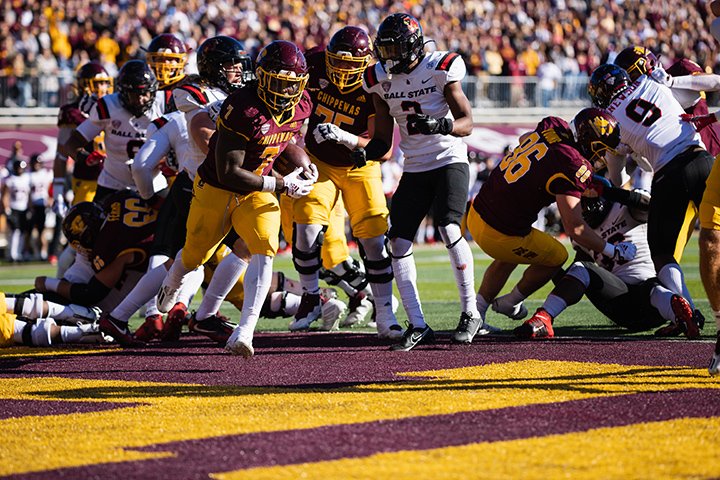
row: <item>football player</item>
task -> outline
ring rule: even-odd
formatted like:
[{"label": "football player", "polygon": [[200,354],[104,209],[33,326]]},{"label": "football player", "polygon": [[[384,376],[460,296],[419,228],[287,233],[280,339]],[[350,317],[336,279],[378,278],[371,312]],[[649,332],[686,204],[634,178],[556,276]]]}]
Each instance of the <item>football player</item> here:
[{"label": "football player", "polygon": [[165,106],[156,98],[157,82],[154,74],[147,64],[139,60],[130,60],[119,70],[115,85],[116,92],[105,96],[98,100],[91,110],[88,118],[72,132],[69,139],[58,148],[63,155],[74,157],[80,154],[89,141],[105,131],[106,158],[103,169],[98,178],[98,186],[94,201],[102,203],[107,196],[117,191],[127,189],[135,189],[130,169],[134,156],[145,141],[147,129],[152,120],[162,115]]},{"label": "football player", "polygon": [[177,109],[174,100],[173,90],[181,85],[186,78],[185,67],[187,63],[188,55],[187,49],[184,43],[171,33],[165,33],[157,36],[152,39],[146,50],[146,62],[156,76],[158,83],[157,96],[164,106],[163,111],[169,113]]},{"label": "football player", "polygon": [[[71,245],[78,251],[76,262],[63,279],[42,277],[36,278],[35,289],[41,293],[51,292],[70,302],[86,306],[98,306],[105,312],[112,311],[136,284],[146,269],[153,237],[157,212],[148,205],[135,192],[124,190],[110,195],[107,199],[104,211],[97,203],[83,202],[72,207],[63,221],[63,232]],[[119,325],[101,317],[100,329],[123,345],[133,345],[137,343],[128,330],[127,325]]]},{"label": "football player", "polygon": [[[349,213],[353,233],[359,240],[367,274],[376,304],[392,304],[392,272],[391,261],[385,249],[385,233],[387,229],[387,209],[382,186],[379,161],[370,161],[361,168],[355,168],[350,152],[357,147],[365,147],[374,131],[374,108],[371,100],[362,88],[362,77],[372,58],[372,43],[366,32],[358,27],[349,26],[343,28],[333,35],[326,49],[311,53],[308,57],[310,80],[308,88],[314,103],[304,147],[319,170],[319,178],[310,194],[293,202],[295,229],[293,237],[293,260],[304,288],[303,301],[289,330],[305,330],[320,316],[321,303],[318,273],[322,266],[321,253],[324,232],[331,223],[334,208],[342,201]],[[345,250],[328,268],[338,279],[353,287],[356,297],[363,289],[363,279]],[[384,314],[378,320],[378,334],[381,338],[400,339],[403,330],[392,315]],[[344,233],[344,214],[342,221],[339,233]],[[379,160],[386,160],[391,155],[389,151]]]},{"label": "football player", "polygon": [[515,329],[516,335],[525,338],[550,338],[554,336],[553,320],[569,306],[578,303],[584,293],[595,307],[616,324],[632,331],[641,331],[658,327],[669,320],[671,329],[684,330],[687,337],[697,336],[698,332],[691,320],[693,312],[688,302],[681,296],[673,293],[658,283],[647,240],[647,212],[650,198],[646,191],[638,190],[628,192],[622,189],[616,193],[626,198],[616,202],[607,199],[617,188],[606,186],[586,190],[581,199],[582,215],[587,224],[604,239],[609,242],[630,241],[637,247],[637,255],[631,260],[622,262],[574,244],[577,254],[574,262],[559,281],[542,306],[528,323],[543,326],[531,332],[526,324]]},{"label": "football player", "polygon": [[0,191],[0,204],[7,219],[8,233],[8,258],[14,262],[18,262],[23,260],[26,238],[30,227],[28,214],[31,190],[30,177],[27,171],[27,161],[17,157],[9,166],[10,174],[2,180]]},{"label": "football player", "polygon": [[[308,168],[309,179],[300,178],[303,168],[299,168],[280,178],[271,175],[273,161],[287,148],[300,148],[290,143],[310,114],[312,105],[305,88],[308,78],[306,60],[295,44],[285,41],[273,41],[258,54],[256,69],[257,87],[237,90],[226,99],[217,121],[217,130],[213,135],[207,157],[198,170],[193,187],[193,197],[188,218],[186,242],[162,286],[159,298],[160,310],[169,310],[173,305],[186,274],[206,262],[232,227],[247,244],[252,255],[245,278],[245,299],[239,324],[232,333],[226,347],[231,353],[249,357],[253,355],[252,339],[255,325],[270,287],[273,258],[277,249],[280,223],[279,207],[275,193],[280,192],[299,197],[308,194],[316,177],[316,170]],[[197,323],[217,324],[220,320],[214,316]],[[201,328],[209,332],[214,325],[208,325]],[[216,325],[220,332],[224,325]]]},{"label": "football player", "polygon": [[[712,210],[703,213],[701,205],[708,177],[713,164],[713,156],[705,149],[700,137],[691,124],[679,121],[679,117],[686,113],[669,88],[644,75],[633,82],[625,70],[616,65],[604,64],[594,70],[589,81],[588,92],[594,104],[615,116],[622,131],[621,141],[628,149],[645,157],[653,171],[652,194],[648,222],[648,240],[658,279],[663,286],[686,299],[694,310],[694,305],[684,280],[684,275],[678,263],[694,226],[694,220],[700,208],[701,216],[701,226],[710,227],[712,223]],[[606,156],[610,179],[618,185],[618,173],[624,166],[624,156],[611,154]]]},{"label": "football player", "polygon": [[[466,144],[459,138],[472,133],[472,115],[470,103],[462,91],[460,82],[467,72],[460,54],[442,51],[425,54],[422,29],[416,18],[404,13],[397,13],[386,18],[378,28],[375,46],[378,63],[366,69],[363,79],[364,89],[371,95],[375,111],[375,130],[372,138],[366,145],[353,150],[354,164],[362,170],[368,160],[379,160],[390,150],[392,145],[393,119],[399,124],[401,138],[400,147],[405,157],[403,174],[391,204],[389,233],[393,271],[404,306],[411,324],[399,344],[390,348],[398,350],[409,350],[419,343],[433,341],[435,332],[426,324],[416,283],[417,273],[412,250],[413,241],[420,223],[434,204],[439,229],[449,254],[461,300],[460,324],[480,318],[474,299],[474,276],[472,252],[460,229],[467,199],[469,180],[469,170]],[[396,323],[390,303],[376,301],[378,325],[392,325]],[[382,262],[374,265],[379,279],[385,277],[388,271]]]}]

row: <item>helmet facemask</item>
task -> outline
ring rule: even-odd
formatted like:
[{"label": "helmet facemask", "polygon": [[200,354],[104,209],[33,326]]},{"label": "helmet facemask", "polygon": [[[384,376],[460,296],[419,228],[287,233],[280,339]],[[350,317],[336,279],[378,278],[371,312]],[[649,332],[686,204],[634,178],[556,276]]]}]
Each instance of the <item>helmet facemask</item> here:
[{"label": "helmet facemask", "polygon": [[160,88],[173,84],[177,82],[185,77],[185,68],[187,61],[187,53],[180,53],[157,51],[159,52],[147,52],[146,56],[146,60],[148,64],[153,70],[159,82]]},{"label": "helmet facemask", "polygon": [[258,95],[261,99],[273,112],[280,113],[289,110],[299,103],[308,80],[309,76],[308,74],[297,75],[296,72],[282,70],[278,72],[269,72],[260,67],[256,68],[256,74],[258,82]]},{"label": "helmet facemask", "polygon": [[363,57],[354,57],[351,52],[345,51],[332,52],[326,49],[326,68],[329,79],[342,91],[347,91],[361,84],[362,82],[362,76],[370,61],[370,54]]}]

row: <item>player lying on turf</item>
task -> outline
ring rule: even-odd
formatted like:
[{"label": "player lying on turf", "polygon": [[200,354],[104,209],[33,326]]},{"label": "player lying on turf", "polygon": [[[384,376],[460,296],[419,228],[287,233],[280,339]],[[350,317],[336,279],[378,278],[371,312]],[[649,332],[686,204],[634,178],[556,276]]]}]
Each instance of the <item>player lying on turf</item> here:
[{"label": "player lying on turf", "polygon": [[97,321],[99,313],[98,309],[91,309],[78,305],[63,305],[44,300],[42,294],[33,293],[29,294],[11,295],[0,292],[0,348],[15,345],[40,346],[46,347],[60,343],[102,343],[104,339],[99,330]]},{"label": "player lying on turf", "polygon": [[[647,239],[647,217],[650,195],[642,190],[629,191],[615,188],[601,188],[602,196],[598,196],[596,189],[588,189],[581,200],[583,218],[596,233],[610,243],[625,241],[631,242],[638,248],[635,258],[624,261],[593,252],[574,243],[577,254],[574,262],[559,281],[540,309],[521,326],[515,329],[515,334],[522,338],[550,338],[554,336],[553,320],[569,306],[578,303],[584,293],[595,307],[616,324],[633,331],[639,331],[655,328],[670,320],[670,326],[657,330],[656,334],[671,334],[682,331],[691,339],[699,335],[693,316],[693,310],[685,298],[670,291],[659,283],[656,276]],[[696,315],[703,316],[696,309]]]}]

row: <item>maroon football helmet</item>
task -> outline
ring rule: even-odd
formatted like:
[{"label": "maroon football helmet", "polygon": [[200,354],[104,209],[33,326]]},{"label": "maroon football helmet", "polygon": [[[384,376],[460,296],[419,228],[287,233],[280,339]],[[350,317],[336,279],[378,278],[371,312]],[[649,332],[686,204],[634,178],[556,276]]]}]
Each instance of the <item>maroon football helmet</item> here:
[{"label": "maroon football helmet", "polygon": [[622,50],[617,56],[614,63],[625,70],[633,82],[642,75],[649,75],[658,63],[657,57],[647,48],[640,46],[631,46]]},{"label": "maroon football helmet", "polygon": [[258,82],[258,95],[273,113],[280,113],[292,108],[300,101],[309,77],[307,64],[304,55],[294,43],[282,40],[277,40],[272,42],[260,51],[256,63],[256,74]]},{"label": "maroon football helmet", "polygon": [[170,33],[156,36],[150,43],[147,49],[146,58],[148,65],[152,68],[159,83],[161,89],[169,85],[176,83],[185,77],[184,69],[187,62],[187,50],[185,44],[179,39]]},{"label": "maroon football helmet", "polygon": [[352,26],[346,26],[333,35],[326,49],[326,66],[329,79],[343,92],[354,88],[361,84],[362,76],[372,57],[372,43],[366,32],[360,28]]},{"label": "maroon football helmet", "polygon": [[77,72],[77,87],[79,95],[85,94],[94,95],[100,98],[104,95],[109,94],[113,92],[113,79],[99,62],[89,62],[80,67]]},{"label": "maroon football helmet", "polygon": [[620,143],[620,127],[615,117],[603,110],[596,108],[585,108],[579,112],[574,118],[571,123],[579,150],[587,160],[597,167],[605,164],[604,159],[605,153],[614,151]]}]

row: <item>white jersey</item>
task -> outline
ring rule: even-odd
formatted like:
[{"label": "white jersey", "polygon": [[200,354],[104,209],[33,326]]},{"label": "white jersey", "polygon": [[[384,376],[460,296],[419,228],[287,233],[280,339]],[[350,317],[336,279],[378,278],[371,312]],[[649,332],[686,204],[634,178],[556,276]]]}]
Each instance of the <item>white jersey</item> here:
[{"label": "white jersey", "polygon": [[26,172],[20,175],[10,175],[4,179],[4,184],[8,191],[9,197],[9,207],[14,210],[24,211],[28,209],[31,189],[29,173]]},{"label": "white jersey", "polygon": [[[202,111],[208,105],[218,102],[222,103],[228,95],[221,89],[210,87],[202,87],[194,85],[185,85],[172,91],[175,103],[179,111],[184,112],[187,128],[189,128],[192,118]],[[206,153],[196,144],[191,135],[188,135],[188,144],[187,163],[180,167],[187,172],[191,179],[194,179],[198,168],[206,158]]]},{"label": "white jersey", "polygon": [[680,116],[684,111],[669,88],[656,82],[648,76],[642,75],[623,92],[616,97],[606,110],[616,118],[620,126],[621,141],[634,151],[647,159],[654,172],[658,171],[675,157],[691,146],[696,145],[704,146],[700,136],[691,123],[681,121]]},{"label": "white jersey", "polygon": [[49,201],[49,190],[53,180],[53,172],[50,170],[45,168],[41,168],[36,171],[32,171],[28,173],[30,182],[31,193],[30,194],[30,200],[33,205],[37,205],[46,206]]},{"label": "white jersey", "polygon": [[188,134],[184,114],[178,110],[153,120],[147,131],[148,139],[138,152],[132,165],[132,174],[139,193],[143,199],[147,199],[167,186],[164,176],[158,171],[158,166],[163,158],[167,157],[167,166],[176,171],[181,171],[188,163]]},{"label": "white jersey", "polygon": [[89,141],[94,138],[101,132],[105,131],[105,144],[107,157],[104,163],[104,167],[98,179],[98,185],[115,190],[128,189],[135,189],[130,167],[136,154],[146,139],[147,129],[152,120],[161,116],[164,110],[163,99],[158,95],[151,109],[139,117],[135,117],[121,106],[118,93],[103,96],[91,110],[89,118],[76,129]]},{"label": "white jersey", "polygon": [[596,263],[609,271],[629,285],[638,284],[657,275],[653,264],[647,239],[647,224],[634,218],[629,207],[618,203],[614,203],[609,214],[601,224],[594,230],[606,241],[613,244],[624,241],[631,242],[637,247],[637,253],[634,259],[624,264],[620,264],[606,257],[600,253],[592,252],[574,243],[575,247],[593,256]]},{"label": "white jersey", "polygon": [[432,170],[453,163],[468,163],[466,145],[460,138],[449,135],[426,135],[408,131],[407,116],[411,114],[425,114],[437,119],[446,117],[452,119],[452,115],[444,95],[445,86],[449,83],[462,80],[466,74],[466,68],[463,60],[458,54],[440,51],[427,54],[409,74],[392,74],[390,79],[379,62],[367,69],[363,79],[363,87],[367,92],[376,94],[388,104],[390,114],[399,125],[401,138],[400,147],[404,155],[404,172],[420,172]]}]

